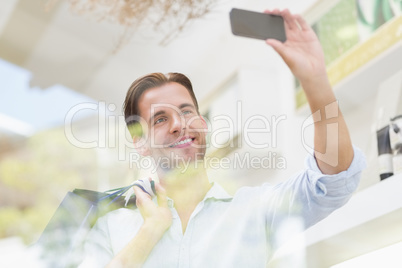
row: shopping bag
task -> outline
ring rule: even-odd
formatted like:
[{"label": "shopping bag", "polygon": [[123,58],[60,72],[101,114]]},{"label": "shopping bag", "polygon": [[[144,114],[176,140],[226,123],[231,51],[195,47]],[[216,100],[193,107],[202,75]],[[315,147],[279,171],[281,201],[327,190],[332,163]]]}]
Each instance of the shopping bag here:
[{"label": "shopping bag", "polygon": [[83,247],[83,243],[88,232],[93,226],[98,218],[113,210],[124,207],[133,209],[135,206],[135,195],[125,199],[123,194],[129,190],[134,184],[125,187],[111,190],[104,192],[99,192],[82,189],[76,189],[66,195],[38,240],[32,247],[40,259],[40,263],[45,267],[76,267],[81,262]]}]

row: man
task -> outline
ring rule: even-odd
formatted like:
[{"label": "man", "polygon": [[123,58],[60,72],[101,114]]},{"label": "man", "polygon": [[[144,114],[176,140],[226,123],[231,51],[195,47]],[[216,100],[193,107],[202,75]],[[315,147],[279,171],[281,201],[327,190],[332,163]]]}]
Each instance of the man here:
[{"label": "man", "polygon": [[[86,247],[87,256],[82,266],[138,267],[264,267],[272,256],[273,250],[277,245],[276,235],[286,218],[295,215],[302,218],[306,228],[314,224],[347,202],[358,184],[360,173],[364,165],[364,159],[360,151],[352,147],[346,124],[339,110],[327,76],[322,49],[316,35],[300,15],[293,15],[287,10],[265,12],[284,16],[287,39],[285,43],[274,40],[265,41],[277,51],[303,86],[312,112],[315,116],[315,133],[314,137],[315,157],[311,156],[307,159],[307,170],[278,185],[265,184],[260,187],[242,187],[232,198],[219,185],[210,183],[202,161],[205,153],[206,122],[198,113],[198,105],[189,80],[181,74],[150,74],[135,81],[128,91],[125,103],[125,116],[130,127],[134,121],[142,121],[147,127],[140,131],[135,127],[131,128],[135,146],[140,154],[154,158],[155,163],[161,163],[157,170],[160,183],[156,183],[157,204],[152,201],[149,195],[135,186],[138,210],[121,209],[111,212],[99,220],[89,236]],[[190,168],[184,169],[183,162],[192,163]],[[327,124],[336,124],[337,128],[330,128]]]}]

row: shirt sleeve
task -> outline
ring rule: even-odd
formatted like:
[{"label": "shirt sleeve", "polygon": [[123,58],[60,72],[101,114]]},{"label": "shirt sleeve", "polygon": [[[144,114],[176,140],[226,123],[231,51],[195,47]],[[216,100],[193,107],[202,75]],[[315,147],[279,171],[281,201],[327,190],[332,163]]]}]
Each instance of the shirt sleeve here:
[{"label": "shirt sleeve", "polygon": [[347,203],[358,186],[360,181],[362,171],[366,166],[366,162],[365,157],[361,150],[354,146],[354,157],[351,164],[348,169],[337,174],[330,175],[322,173],[318,166],[315,158],[311,155],[308,156],[305,163],[306,167],[305,171],[299,175],[300,188],[293,190],[297,193],[297,197],[296,201],[301,202],[303,210],[302,213],[306,227],[309,227],[326,217],[335,210]]},{"label": "shirt sleeve", "polygon": [[111,247],[110,238],[107,221],[108,217],[106,216],[99,218],[95,225],[91,230],[88,235],[85,242],[84,249],[84,258],[82,263],[77,267],[82,268],[97,268],[104,267],[112,260],[113,256],[113,252]]},{"label": "shirt sleeve", "polygon": [[273,186],[265,183],[262,187],[262,206],[265,211],[268,231],[272,234],[279,233],[281,226],[285,226],[284,221],[286,219],[298,220],[301,224],[303,229],[308,228],[326,217],[335,210],[346,204],[358,186],[360,179],[362,170],[366,167],[366,163],[364,155],[357,147],[353,147],[354,151],[354,157],[351,164],[348,169],[337,174],[330,175],[322,173],[318,167],[314,156],[308,155],[305,162],[306,169],[280,184]]}]

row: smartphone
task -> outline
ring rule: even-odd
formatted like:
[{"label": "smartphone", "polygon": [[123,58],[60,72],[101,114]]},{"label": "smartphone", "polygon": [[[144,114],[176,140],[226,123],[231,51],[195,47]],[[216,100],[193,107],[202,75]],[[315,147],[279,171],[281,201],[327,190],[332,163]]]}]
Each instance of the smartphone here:
[{"label": "smartphone", "polygon": [[231,31],[234,35],[258,39],[264,40],[272,38],[272,39],[276,39],[282,42],[286,42],[286,35],[285,31],[284,22],[282,16],[256,12],[245,10],[233,8],[230,12]]}]

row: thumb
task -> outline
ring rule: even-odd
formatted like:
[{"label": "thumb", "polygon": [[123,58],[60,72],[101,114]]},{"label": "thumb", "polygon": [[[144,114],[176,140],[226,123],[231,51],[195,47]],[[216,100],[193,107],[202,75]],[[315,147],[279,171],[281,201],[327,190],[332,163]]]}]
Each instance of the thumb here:
[{"label": "thumb", "polygon": [[284,56],[285,45],[281,42],[275,39],[267,39],[266,42],[269,45],[283,58]]}]

